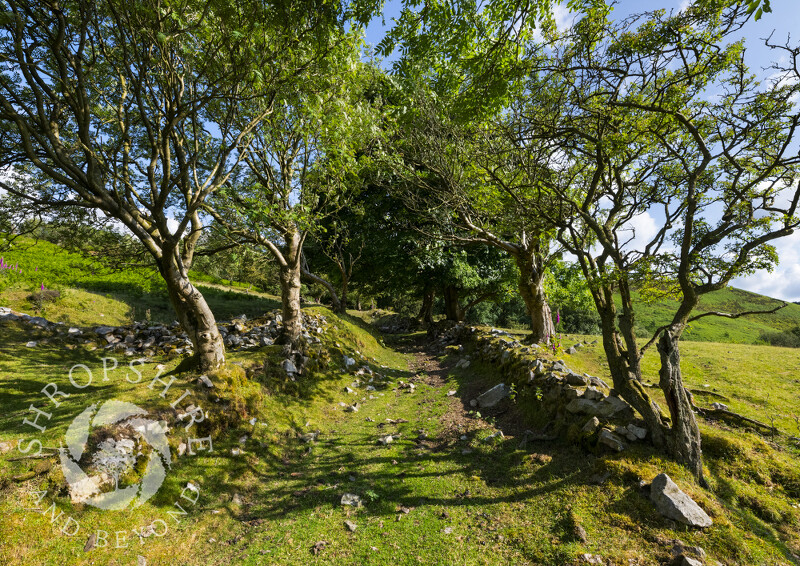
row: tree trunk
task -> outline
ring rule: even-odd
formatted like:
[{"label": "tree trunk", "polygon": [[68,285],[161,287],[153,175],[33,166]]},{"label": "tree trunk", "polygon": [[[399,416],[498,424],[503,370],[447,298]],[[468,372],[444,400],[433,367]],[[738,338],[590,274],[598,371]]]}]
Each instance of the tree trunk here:
[{"label": "tree trunk", "polygon": [[347,302],[347,298],[349,283],[349,279],[343,276],[341,286],[341,293],[339,299],[339,307],[338,312],[341,314],[346,314]]},{"label": "tree trunk", "polygon": [[657,345],[661,360],[660,377],[660,386],[664,393],[671,418],[672,425],[668,440],[668,449],[672,456],[685,465],[692,473],[701,485],[706,485],[703,475],[701,440],[700,433],[690,400],[683,385],[680,366],[679,339],[682,329],[673,325],[662,333]]},{"label": "tree trunk", "polygon": [[547,343],[556,332],[548,302],[544,290],[544,269],[538,266],[533,253],[523,251],[515,257],[516,262],[520,273],[518,283],[520,294],[526,306],[526,310],[531,320],[531,330],[530,341],[534,343]]},{"label": "tree trunk", "polygon": [[[663,413],[657,403],[650,398],[641,383],[641,375],[640,355],[637,346],[631,318],[623,312],[622,316],[618,317],[613,295],[613,290],[607,286],[591,291],[601,319],[603,344],[614,388],[624,400],[628,402],[643,418],[651,435],[651,442],[658,447],[665,447],[667,427]],[[624,304],[627,295],[623,299]]]},{"label": "tree trunk", "polygon": [[166,283],[169,297],[180,323],[193,345],[194,352],[200,371],[210,371],[225,365],[225,350],[223,340],[218,330],[215,318],[205,299],[200,291],[192,285],[181,262],[174,253],[159,261],[159,268]]},{"label": "tree trunk", "polygon": [[[335,289],[331,283],[324,279],[312,273],[306,268],[301,268],[301,276],[314,283],[320,284],[322,286],[328,291],[331,298],[332,308],[333,312],[341,312],[341,303]],[[316,299],[316,302],[320,302],[321,297]]]},{"label": "tree trunk", "polygon": [[423,299],[421,308],[416,318],[426,323],[433,323],[433,318],[432,314],[435,297],[435,288],[431,287],[424,291]]},{"label": "tree trunk", "polygon": [[283,318],[283,329],[278,341],[280,343],[293,345],[298,342],[302,329],[302,314],[300,297],[301,281],[301,256],[300,252],[301,238],[300,234],[294,230],[286,234],[284,238],[286,247],[284,255],[286,265],[280,265],[279,273]]},{"label": "tree trunk", "polygon": [[444,296],[446,319],[458,322],[464,321],[464,313],[459,304],[459,289],[452,285],[447,285],[444,290]]}]

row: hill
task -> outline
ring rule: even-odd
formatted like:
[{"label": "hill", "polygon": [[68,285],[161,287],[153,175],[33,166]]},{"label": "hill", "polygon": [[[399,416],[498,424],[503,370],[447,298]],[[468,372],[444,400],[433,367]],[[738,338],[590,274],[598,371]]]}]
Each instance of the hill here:
[{"label": "hill", "polygon": [[[765,335],[778,334],[791,334],[792,330],[800,327],[800,304],[790,303],[783,308],[772,314],[749,315],[734,319],[712,316],[706,317],[691,324],[684,334],[682,339],[690,341],[728,342],[746,344],[765,343]],[[767,311],[779,306],[784,302],[737,288],[727,288],[703,296],[695,313],[714,311],[734,314],[746,311]],[[662,300],[652,303],[640,302],[637,306],[637,327],[643,330],[642,335],[650,335],[659,327],[669,322],[678,302],[671,300]]]}]

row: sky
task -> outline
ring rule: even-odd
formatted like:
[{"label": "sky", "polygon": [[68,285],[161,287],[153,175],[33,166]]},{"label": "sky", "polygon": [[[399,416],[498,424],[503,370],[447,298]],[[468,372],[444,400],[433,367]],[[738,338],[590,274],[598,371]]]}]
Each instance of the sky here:
[{"label": "sky", "polygon": [[[800,44],[800,2],[796,0],[771,0],[772,13],[764,14],[758,22],[750,21],[743,32],[747,48],[748,63],[754,73],[767,75],[776,53],[764,45],[764,39],[772,35],[772,42],[785,43],[788,38],[794,44]],[[770,272],[763,270],[749,276],[732,280],[732,286],[787,301],[800,301],[800,229],[790,236],[773,242],[778,252],[780,263]],[[619,0],[612,15],[623,17],[633,13],[658,9],[679,10],[689,5],[690,0]],[[397,0],[387,0],[382,17],[375,18],[366,30],[367,44],[376,45],[392,25],[392,18],[398,16],[402,3]],[[643,215],[634,221],[638,239],[645,241],[648,235],[653,236],[658,225],[657,220],[649,215]],[[559,27],[569,26],[574,16],[560,3],[555,9],[555,16]],[[383,64],[388,67],[394,57],[390,56]]]}]

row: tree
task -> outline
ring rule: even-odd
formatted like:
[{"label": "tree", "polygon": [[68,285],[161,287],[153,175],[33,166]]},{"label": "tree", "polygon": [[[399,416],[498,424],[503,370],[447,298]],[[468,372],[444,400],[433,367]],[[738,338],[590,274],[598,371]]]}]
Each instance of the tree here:
[{"label": "tree", "polygon": [[461,127],[441,114],[442,109],[429,97],[418,98],[405,121],[406,126],[397,137],[397,152],[391,166],[406,182],[405,201],[419,215],[429,217],[436,229],[430,236],[464,244],[480,243],[500,250],[513,259],[518,269],[517,288],[525,304],[531,327],[530,341],[547,342],[555,331],[544,287],[547,266],[555,257],[552,231],[535,216],[529,213],[517,194],[513,199],[501,186],[508,181],[507,174],[514,175],[506,162],[507,152],[498,150],[490,132],[484,126]]},{"label": "tree", "polygon": [[[693,313],[702,295],[725,287],[732,278],[772,266],[778,260],[770,242],[791,233],[800,223],[796,210],[800,199],[797,170],[800,160],[794,148],[800,116],[794,102],[800,91],[800,78],[792,67],[761,85],[747,70],[743,44],[727,42],[731,34],[745,25],[749,14],[736,2],[696,5],[678,14],[665,15],[663,11],[636,16],[616,24],[609,23],[602,11],[580,22],[569,41],[560,45],[551,65],[537,77],[550,83],[546,89],[532,82],[530,103],[525,110],[524,144],[548,142],[547,157],[524,162],[529,180],[543,187],[542,198],[558,198],[561,213],[554,215],[552,205],[537,209],[559,227],[558,240],[578,259],[600,316],[604,347],[615,389],[644,417],[656,446],[663,446],[703,483],[701,440],[690,397],[683,386],[680,368],[679,338],[689,322],[708,316],[740,316],[747,313]],[[678,305],[669,324],[659,328],[643,347],[636,342],[634,290],[677,297]],[[646,349],[656,342],[661,357],[660,386],[666,397],[668,417],[641,386],[641,359]],[[655,228],[645,237],[636,233],[636,222],[645,218]],[[722,92],[709,98],[709,86],[718,84]],[[549,98],[535,99],[533,92],[550,92]]]},{"label": "tree", "polygon": [[[283,310],[283,342],[293,344],[299,340],[302,328],[300,301],[303,249],[306,238],[322,219],[345,204],[353,189],[352,180],[358,177],[357,171],[364,156],[363,149],[374,132],[374,117],[371,104],[361,94],[373,75],[368,65],[359,62],[361,39],[357,29],[339,40],[337,47],[329,52],[324,60],[308,66],[292,87],[269,101],[270,113],[253,132],[253,139],[242,156],[247,168],[246,173],[219,193],[207,210],[234,240],[257,245],[272,255],[278,264]],[[257,105],[250,112],[257,115],[264,111]],[[311,272],[306,271],[306,276],[319,281]]]},{"label": "tree", "polygon": [[[0,11],[0,121],[19,135],[20,148],[0,165],[16,164],[19,183],[3,182],[2,188],[37,205],[97,210],[121,224],[138,239],[157,264],[181,324],[193,342],[195,353],[203,370],[224,364],[224,346],[213,315],[202,295],[187,277],[204,225],[202,211],[208,197],[225,185],[235,173],[255,127],[273,110],[267,102],[257,112],[245,115],[242,108],[256,100],[271,100],[310,62],[324,55],[334,29],[340,28],[347,15],[340,5],[292,2],[273,4],[203,0],[175,3],[68,0],[64,2],[7,0]],[[28,192],[24,182],[27,175],[41,176],[52,182],[40,191]]]}]

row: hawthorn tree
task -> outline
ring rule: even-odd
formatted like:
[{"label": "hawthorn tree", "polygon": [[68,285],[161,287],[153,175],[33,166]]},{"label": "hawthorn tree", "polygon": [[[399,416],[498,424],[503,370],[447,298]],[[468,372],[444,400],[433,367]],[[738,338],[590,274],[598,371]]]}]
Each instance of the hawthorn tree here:
[{"label": "hawthorn tree", "polygon": [[[664,447],[703,484],[701,441],[691,399],[682,383],[679,340],[688,323],[706,316],[738,317],[748,313],[694,312],[702,295],[725,287],[733,278],[775,265],[777,257],[770,242],[790,234],[800,225],[797,133],[800,117],[795,101],[800,93],[800,78],[794,65],[799,50],[786,48],[791,63],[775,76],[759,83],[746,66],[744,44],[730,41],[731,35],[746,25],[749,15],[740,2],[700,3],[678,13],[654,12],[611,23],[603,9],[582,20],[555,50],[551,63],[532,79],[517,138],[521,148],[536,144],[549,149],[537,158],[522,161],[530,185],[542,187],[541,198],[549,204],[535,208],[559,229],[558,240],[579,262],[601,320],[603,343],[615,389],[644,417],[655,445]],[[674,296],[678,303],[671,320],[642,345],[636,336],[636,291]],[[660,385],[666,399],[668,416],[642,387],[641,356],[655,343],[661,356]],[[557,209],[548,202],[555,197]]]},{"label": "hawthorn tree", "polygon": [[[171,303],[192,343],[202,369],[211,369],[224,364],[224,347],[212,311],[187,276],[204,226],[202,210],[207,200],[231,179],[253,138],[255,127],[274,110],[269,102],[311,62],[321,58],[351,12],[340,4],[305,2],[223,2],[216,0],[188,0],[181,3],[66,0],[5,0],[0,7],[0,122],[20,137],[16,153],[4,154],[1,166],[14,165],[17,179],[2,182],[3,189],[41,207],[64,207],[99,211],[135,236],[152,257],[166,283]],[[29,175],[46,179],[35,192],[28,188]],[[368,11],[355,6],[356,21],[366,18]],[[243,112],[260,101],[257,112]]]},{"label": "hawthorn tree", "polygon": [[[374,134],[375,123],[372,103],[361,95],[374,74],[368,64],[360,62],[361,35],[355,30],[340,39],[324,60],[309,65],[294,84],[267,102],[269,113],[253,131],[251,141],[241,156],[247,168],[244,173],[219,192],[206,209],[233,240],[258,246],[275,259],[279,267],[283,316],[283,342],[293,344],[299,340],[302,328],[302,314],[300,304],[301,276],[305,276],[317,282],[324,281],[303,267],[303,247],[307,237],[323,219],[345,205],[351,193],[357,189],[358,170],[365,156],[364,148]],[[249,110],[254,116],[265,112],[259,105]]]}]

